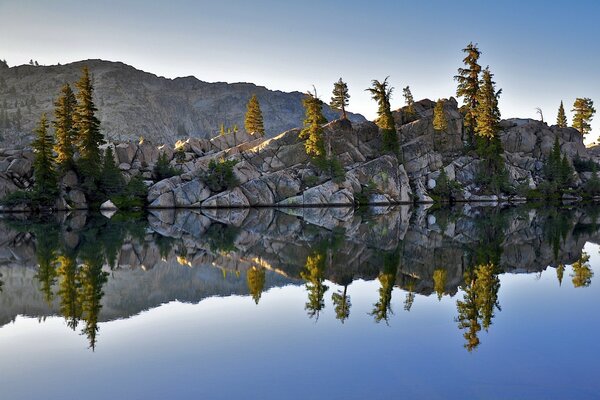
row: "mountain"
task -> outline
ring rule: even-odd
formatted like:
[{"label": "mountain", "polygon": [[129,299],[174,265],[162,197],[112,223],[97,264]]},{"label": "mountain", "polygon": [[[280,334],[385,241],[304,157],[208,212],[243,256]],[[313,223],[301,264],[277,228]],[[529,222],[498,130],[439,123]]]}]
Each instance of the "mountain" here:
[{"label": "mountain", "polygon": [[[0,146],[11,147],[26,144],[31,138],[31,132],[43,111],[52,116],[54,101],[64,83],[72,84],[78,80],[82,67],[88,66],[93,76],[95,88],[95,99],[104,134],[110,139],[119,141],[136,140],[141,136],[155,143],[173,143],[177,140],[189,137],[209,138],[216,135],[221,124],[230,127],[237,125],[242,130],[247,101],[255,93],[261,104],[267,136],[271,137],[289,129],[301,126],[304,116],[302,93],[275,91],[249,83],[208,83],[191,76],[173,79],[169,79],[139,70],[123,63],[98,60],[85,60],[64,65],[42,66],[25,65],[10,67],[0,63]],[[324,114],[330,120],[335,119],[338,114],[325,105]],[[350,114],[352,121],[365,121],[364,117],[358,114]]]}]

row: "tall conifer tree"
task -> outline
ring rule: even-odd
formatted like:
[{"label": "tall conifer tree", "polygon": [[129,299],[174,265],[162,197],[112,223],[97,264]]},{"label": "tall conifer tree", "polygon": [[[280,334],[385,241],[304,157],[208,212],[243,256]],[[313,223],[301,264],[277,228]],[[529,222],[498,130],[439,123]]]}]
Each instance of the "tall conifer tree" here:
[{"label": "tall conifer tree", "polygon": [[406,108],[405,111],[409,118],[410,119],[414,118],[416,114],[416,111],[414,105],[414,99],[409,86],[406,86],[403,90],[403,96],[405,100],[405,104]]},{"label": "tall conifer tree", "polygon": [[[102,157],[100,146],[105,143],[104,138],[100,130],[100,122],[95,114],[97,110],[93,100],[93,86],[88,67],[82,68],[82,75],[80,79],[76,84],[78,91],[76,97],[78,102],[75,114],[75,123],[78,133],[78,145],[80,157],[79,164],[82,173],[88,184],[96,180],[100,174],[100,168]],[[89,186],[88,189],[93,189]]]},{"label": "tall conifer tree", "polygon": [[497,133],[499,129],[500,115],[498,104],[498,99],[502,89],[496,91],[493,76],[488,67],[483,72],[482,79],[480,83],[480,89],[477,98],[477,105],[475,118],[476,122],[475,134],[480,137],[486,138],[490,139],[496,137]]},{"label": "tall conifer tree", "polygon": [[258,99],[256,95],[253,95],[250,99],[247,105],[247,111],[245,117],[245,129],[248,134],[255,133],[264,136],[265,132],[262,113]]},{"label": "tall conifer tree", "polygon": [[558,110],[557,121],[557,126],[561,128],[566,128],[567,126],[567,119],[564,107],[562,99]]},{"label": "tall conifer tree", "polygon": [[312,157],[324,157],[325,155],[324,133],[322,125],[326,123],[327,121],[323,114],[322,109],[323,102],[319,99],[315,90],[313,94],[309,91],[303,101],[306,115],[304,122],[304,127],[300,133],[300,139],[306,139],[305,146],[306,154]]},{"label": "tall conifer tree", "polygon": [[35,157],[33,165],[34,171],[34,188],[39,195],[46,200],[51,201],[57,193],[57,178],[53,158],[53,148],[54,144],[52,136],[48,131],[48,121],[45,113],[44,113],[35,131],[36,138],[32,143],[32,147],[35,153]]},{"label": "tall conifer tree", "polygon": [[574,112],[573,121],[573,127],[579,131],[583,136],[591,131],[591,127],[590,123],[596,111],[593,105],[593,101],[588,98],[577,98],[573,106],[572,112]]},{"label": "tall conifer tree", "polygon": [[66,84],[62,87],[60,96],[55,103],[55,112],[54,110],[55,119],[53,123],[55,131],[56,143],[54,149],[56,153],[56,162],[58,167],[63,171],[73,166],[73,157],[76,149],[77,131],[74,125],[74,113],[77,106],[77,100],[69,84]]},{"label": "tall conifer tree", "polygon": [[440,132],[445,131],[448,127],[447,120],[444,111],[444,101],[440,98],[436,103],[434,109],[433,126],[435,131]]},{"label": "tall conifer tree", "polygon": [[388,79],[390,77],[386,77],[384,81],[372,80],[372,88],[365,89],[372,94],[372,98],[378,103],[378,116],[376,123],[379,127],[382,133],[383,145],[383,150],[397,153],[399,149],[399,145],[396,131],[395,122],[391,111],[390,98],[394,88],[389,86]]},{"label": "tall conifer tree", "polygon": [[330,106],[333,110],[341,111],[342,117],[343,119],[347,119],[346,108],[348,105],[350,96],[348,92],[348,88],[346,83],[340,77],[339,80],[334,83],[333,95],[331,99]]},{"label": "tall conifer tree", "polygon": [[464,116],[464,125],[470,135],[472,135],[476,127],[476,120],[479,91],[479,75],[482,69],[478,62],[481,53],[476,44],[470,43],[462,50],[466,55],[463,61],[465,68],[458,68],[458,74],[454,78],[458,83],[456,95],[463,98],[463,105],[462,109]]}]

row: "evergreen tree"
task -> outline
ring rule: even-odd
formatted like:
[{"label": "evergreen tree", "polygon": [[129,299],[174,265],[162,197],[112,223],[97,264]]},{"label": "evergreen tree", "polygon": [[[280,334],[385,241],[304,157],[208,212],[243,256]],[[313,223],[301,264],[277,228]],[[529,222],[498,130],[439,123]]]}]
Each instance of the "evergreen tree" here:
[{"label": "evergreen tree", "polygon": [[80,170],[84,178],[89,193],[93,192],[96,188],[96,184],[99,177],[100,170],[97,166],[101,165],[102,157],[100,146],[105,143],[103,135],[100,130],[100,122],[95,114],[97,110],[93,100],[93,86],[88,68],[85,66],[82,70],[82,75],[80,79],[76,84],[78,90],[77,97],[78,102],[74,116],[75,125],[78,132],[78,148],[80,156],[79,163]]},{"label": "evergreen tree", "polygon": [[566,156],[562,155],[558,136],[556,136],[552,150],[544,166],[544,174],[548,184],[542,187],[543,191],[546,196],[550,196],[561,195],[566,189],[572,185],[572,178],[574,171]]},{"label": "evergreen tree", "polygon": [[348,105],[350,96],[348,92],[348,88],[346,83],[341,78],[336,82],[334,84],[333,95],[331,99],[330,106],[333,110],[341,111],[342,117],[343,119],[347,119],[346,108]]},{"label": "evergreen tree", "polygon": [[501,89],[497,91],[495,89],[495,82],[492,80],[493,76],[488,67],[483,71],[483,76],[480,85],[480,89],[477,98],[477,104],[475,116],[476,122],[475,134],[485,138],[492,138],[496,136],[499,129],[500,115],[498,104],[498,98],[502,91]]},{"label": "evergreen tree", "polygon": [[63,171],[73,167],[73,157],[75,152],[77,137],[77,131],[74,125],[74,113],[77,106],[77,100],[68,83],[62,87],[60,96],[54,104],[55,108],[54,114],[56,119],[53,123],[55,132],[56,142],[54,149],[56,153],[56,162],[58,167]]},{"label": "evergreen tree", "polygon": [[106,150],[103,159],[100,181],[100,186],[103,193],[109,198],[112,196],[121,192],[125,186],[125,182],[121,172],[115,162],[113,148],[109,146]]},{"label": "evergreen tree", "polygon": [[53,157],[53,139],[51,135],[48,131],[48,123],[46,114],[43,114],[35,132],[36,137],[32,144],[35,153],[35,157],[33,165],[34,171],[34,189],[45,201],[53,201],[58,189],[57,180]]},{"label": "evergreen tree", "polygon": [[181,173],[180,169],[172,167],[166,153],[162,152],[159,156],[157,161],[154,167],[153,172],[154,176],[158,181],[172,177]]},{"label": "evergreen tree", "polygon": [[416,115],[416,111],[414,105],[414,99],[409,86],[406,86],[403,90],[403,96],[405,100],[405,112],[409,118],[409,119],[413,119]]},{"label": "evergreen tree", "polygon": [[436,103],[434,108],[433,125],[435,131],[440,132],[446,131],[448,127],[448,123],[445,115],[444,108],[444,101],[440,98]]},{"label": "evergreen tree", "polygon": [[472,136],[475,130],[477,123],[477,109],[479,98],[479,86],[480,84],[479,77],[482,67],[478,64],[478,60],[481,54],[476,44],[470,43],[462,51],[467,54],[463,60],[466,68],[458,68],[458,74],[454,78],[458,83],[456,95],[463,98],[463,104],[462,111],[464,115],[464,125],[468,133]]},{"label": "evergreen tree", "polygon": [[590,123],[596,111],[593,105],[593,101],[588,98],[577,98],[573,106],[572,112],[574,112],[573,121],[573,128],[577,129],[583,136],[591,131]]},{"label": "evergreen tree", "polygon": [[557,121],[557,126],[560,128],[566,128],[567,126],[567,119],[564,108],[562,99],[558,110]]},{"label": "evergreen tree", "polygon": [[262,113],[258,99],[256,95],[253,95],[250,99],[247,105],[247,111],[245,116],[245,120],[244,124],[246,132],[249,134],[255,133],[264,136],[265,132]]},{"label": "evergreen tree", "polygon": [[399,149],[398,139],[396,131],[395,122],[391,111],[390,98],[394,88],[389,86],[388,79],[390,77],[386,77],[384,81],[372,80],[372,88],[365,89],[372,94],[372,98],[378,103],[378,116],[376,123],[379,127],[382,133],[383,145],[383,150],[397,153]]},{"label": "evergreen tree", "polygon": [[303,101],[303,105],[305,109],[305,114],[304,127],[299,135],[301,139],[306,139],[305,144],[305,148],[306,154],[314,158],[324,157],[325,155],[324,133],[322,125],[326,123],[327,121],[323,115],[322,108],[323,102],[319,99],[315,89],[314,93],[308,92]]}]

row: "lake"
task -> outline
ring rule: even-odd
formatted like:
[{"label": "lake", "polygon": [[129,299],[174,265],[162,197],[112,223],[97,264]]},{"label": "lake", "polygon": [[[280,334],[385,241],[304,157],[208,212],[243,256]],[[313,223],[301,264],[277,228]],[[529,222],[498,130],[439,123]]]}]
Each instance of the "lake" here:
[{"label": "lake", "polygon": [[600,350],[600,288],[594,279],[600,275],[600,219],[596,206],[529,207],[501,207],[462,205],[450,208],[408,207],[337,208],[201,210],[162,210],[143,215],[59,214],[36,219],[25,215],[0,215],[0,381],[3,399],[323,399],[414,399],[600,399],[599,362]]}]

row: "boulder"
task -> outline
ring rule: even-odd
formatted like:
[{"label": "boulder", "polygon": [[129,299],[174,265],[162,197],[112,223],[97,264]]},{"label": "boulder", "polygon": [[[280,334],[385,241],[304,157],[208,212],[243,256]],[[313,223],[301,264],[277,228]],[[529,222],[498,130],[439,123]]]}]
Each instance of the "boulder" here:
[{"label": "boulder", "polygon": [[254,179],[247,182],[241,186],[241,190],[248,200],[249,206],[270,206],[275,204],[275,197],[268,184],[264,180],[260,179]]},{"label": "boulder", "polygon": [[179,185],[181,184],[181,179],[178,175],[174,177],[168,178],[160,181],[150,187],[148,191],[148,198],[147,196],[148,203],[151,203],[164,193],[171,192]]},{"label": "boulder", "polygon": [[114,203],[110,200],[108,200],[101,204],[100,209],[101,210],[116,210],[118,209]]},{"label": "boulder", "polygon": [[118,164],[127,164],[131,165],[134,159],[135,155],[137,151],[137,145],[132,142],[128,143],[120,143],[115,146],[115,155],[118,160]]},{"label": "boulder", "polygon": [[197,178],[177,186],[173,191],[175,207],[191,207],[200,206],[201,202],[209,197],[211,193],[209,188]]},{"label": "boulder", "polygon": [[81,190],[73,189],[68,192],[66,196],[66,200],[68,204],[71,209],[87,209],[87,202],[84,194]]},{"label": "boulder", "polygon": [[205,200],[202,204],[202,208],[217,208],[221,207],[226,208],[247,207],[250,205],[247,199],[240,188],[236,187],[237,188],[220,193]]},{"label": "boulder", "polygon": [[32,172],[32,162],[25,158],[16,158],[11,162],[6,171],[9,176],[16,177],[30,177]]},{"label": "boulder", "polygon": [[155,200],[150,203],[149,207],[152,208],[174,208],[175,206],[175,200],[174,195],[172,191],[168,191],[164,193],[163,193],[156,198]]}]

